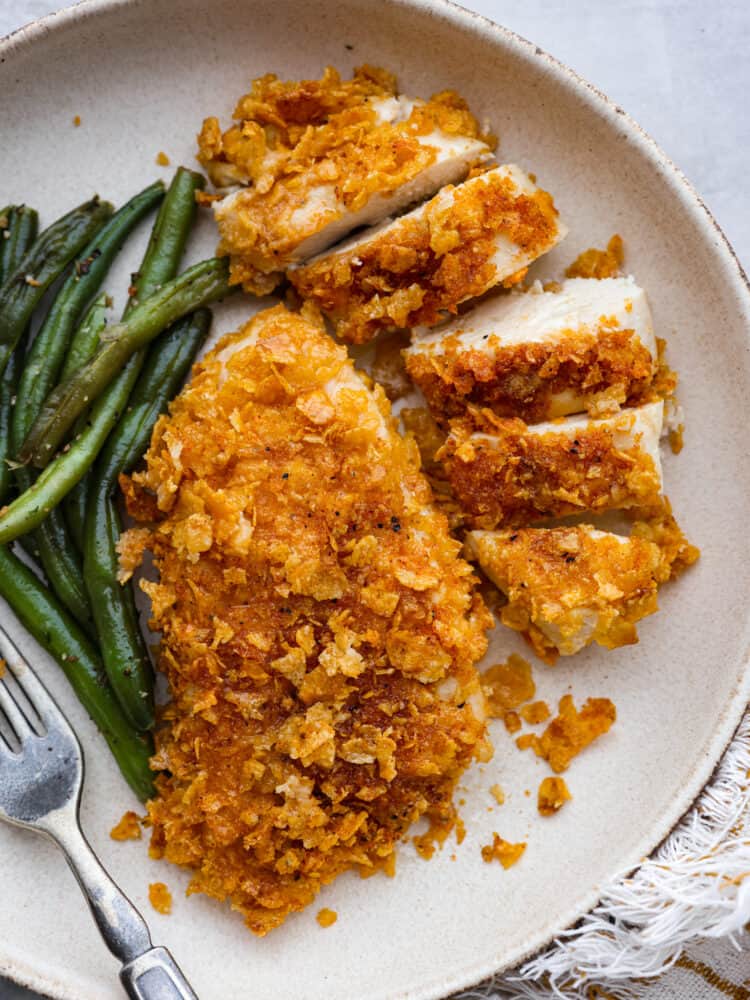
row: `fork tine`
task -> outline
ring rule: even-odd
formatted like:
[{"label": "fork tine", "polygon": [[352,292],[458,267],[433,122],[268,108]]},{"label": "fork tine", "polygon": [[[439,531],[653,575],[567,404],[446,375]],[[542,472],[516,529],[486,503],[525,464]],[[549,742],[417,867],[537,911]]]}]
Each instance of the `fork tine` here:
[{"label": "fork tine", "polygon": [[4,680],[0,677],[0,709],[21,744],[34,732],[31,725]]},{"label": "fork tine", "polygon": [[8,670],[41,720],[48,725],[56,710],[55,706],[43,685],[38,679],[4,629],[0,626],[0,656],[4,661]]}]

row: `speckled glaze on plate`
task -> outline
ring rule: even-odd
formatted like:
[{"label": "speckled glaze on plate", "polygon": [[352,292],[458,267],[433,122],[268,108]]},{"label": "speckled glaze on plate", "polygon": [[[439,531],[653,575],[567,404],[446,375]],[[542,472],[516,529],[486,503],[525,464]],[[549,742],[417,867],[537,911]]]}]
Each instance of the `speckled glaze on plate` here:
[{"label": "speckled glaze on plate", "polygon": [[[201,897],[183,898],[187,874],[148,859],[145,842],[113,843],[107,833],[125,809],[137,806],[56,668],[25,638],[23,646],[75,723],[85,745],[88,771],[83,810],[85,827],[106,865],[150,919],[155,939],[173,949],[203,1000],[351,1000],[427,1000],[447,995],[531,954],[595,903],[601,885],[617,872],[635,865],[667,834],[708,779],[747,702],[750,578],[746,555],[750,476],[745,417],[750,384],[750,295],[743,275],[721,233],[681,174],[623,112],[539,49],[500,27],[445,2],[284,0],[133,0],[94,0],[25,28],[0,44],[0,174],[4,179],[3,201],[29,200],[47,221],[96,190],[118,202],[166,170],[154,162],[161,150],[175,163],[193,163],[195,132],[205,114],[227,116],[252,77],[271,70],[287,77],[316,76],[328,62],[345,71],[366,60],[395,70],[406,92],[420,95],[455,86],[500,136],[500,158],[532,170],[553,194],[572,233],[535,273],[555,277],[579,250],[619,232],[625,237],[628,268],[649,291],[658,332],[669,339],[669,358],[679,370],[687,427],[684,453],[664,456],[667,488],[682,522],[704,554],[699,564],[662,596],[662,612],[641,624],[641,645],[611,653],[591,650],[554,668],[536,667],[540,697],[609,696],[617,703],[619,720],[609,735],[575,761],[566,776],[574,799],[552,820],[536,816],[535,791],[546,770],[531,754],[518,752],[501,726],[495,729],[496,758],[468,774],[460,792],[468,835],[426,863],[404,846],[395,879],[342,877],[312,907],[263,940],[254,939],[228,909]],[[20,832],[0,827],[0,972],[61,1000],[104,1000],[120,996],[114,962],[105,951],[69,872],[51,846]],[[508,871],[482,862],[479,849],[493,833],[529,844],[521,863]],[[176,897],[171,917],[148,912],[147,887],[164,880]],[[108,286],[122,305],[128,270],[139,260],[139,246],[121,262]],[[216,238],[210,221],[204,218],[190,253],[194,260],[211,252]],[[229,329],[256,306],[245,299],[219,311],[219,330]],[[495,634],[489,662],[521,646],[505,631]],[[324,931],[314,921],[318,905],[336,909],[339,922]],[[498,809],[488,790],[498,781],[508,796]],[[0,619],[22,635],[4,607]]]}]

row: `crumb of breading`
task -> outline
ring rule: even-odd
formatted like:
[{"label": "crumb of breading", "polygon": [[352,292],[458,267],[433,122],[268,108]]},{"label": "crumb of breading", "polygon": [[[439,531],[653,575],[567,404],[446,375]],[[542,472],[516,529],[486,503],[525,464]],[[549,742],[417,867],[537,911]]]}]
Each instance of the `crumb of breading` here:
[{"label": "crumb of breading", "polygon": [[487,705],[487,715],[492,718],[503,718],[508,710],[514,709],[534,697],[536,686],[533,678],[531,664],[517,653],[511,653],[507,660],[487,668],[481,675],[481,682]]},{"label": "crumb of breading", "polygon": [[78,114],[73,117],[73,125],[78,128],[81,124],[81,118]]},{"label": "crumb of breading", "polygon": [[561,809],[565,802],[572,798],[564,778],[549,776],[543,779],[539,787],[537,805],[539,814],[546,817],[553,815]]},{"label": "crumb of breading", "polygon": [[520,709],[520,714],[524,722],[531,725],[539,724],[547,720],[551,714],[550,709],[546,702],[540,700],[524,705]]},{"label": "crumb of breading", "polygon": [[497,833],[493,833],[493,841],[491,845],[482,846],[481,851],[482,858],[486,863],[490,863],[495,860],[499,861],[506,870],[516,864],[524,852],[527,846],[525,842],[513,843],[508,842],[501,838]]},{"label": "crumb of breading", "polygon": [[110,838],[117,841],[136,840],[141,839],[142,834],[139,817],[134,811],[127,811],[110,831]]},{"label": "crumb of breading", "polygon": [[163,882],[150,883],[148,891],[150,902],[155,911],[166,916],[172,912],[172,896],[169,890]]},{"label": "crumb of breading", "polygon": [[600,736],[608,731],[616,719],[616,708],[609,698],[589,698],[580,710],[576,709],[571,695],[566,695],[559,701],[559,714],[549,724],[541,735],[527,734],[516,739],[519,749],[532,748],[536,755],[548,761],[553,771],[559,774],[567,769],[573,758]]},{"label": "crumb of breading", "polygon": [[624,247],[622,238],[616,233],[610,239],[605,250],[591,248],[581,253],[572,264],[566,268],[565,274],[566,278],[589,278],[598,279],[616,277],[620,274],[624,261]]},{"label": "crumb of breading", "polygon": [[338,915],[336,911],[328,908],[323,908],[316,914],[316,920],[319,925],[324,928],[327,928],[333,925],[337,920]]},{"label": "crumb of breading", "polygon": [[171,162],[167,154],[160,150],[157,155],[155,160],[156,164],[160,166],[165,167],[169,166]]},{"label": "crumb of breading", "polygon": [[500,785],[499,784],[495,784],[490,787],[490,792],[498,805],[503,805],[505,801],[505,795]]}]

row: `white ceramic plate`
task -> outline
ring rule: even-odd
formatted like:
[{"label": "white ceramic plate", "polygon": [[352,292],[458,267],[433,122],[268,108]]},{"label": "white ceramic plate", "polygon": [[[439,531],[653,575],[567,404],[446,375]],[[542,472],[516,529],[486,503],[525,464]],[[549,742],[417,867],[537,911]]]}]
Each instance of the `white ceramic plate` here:
[{"label": "white ceramic plate", "polygon": [[[661,613],[641,625],[641,645],[612,653],[589,651],[553,669],[536,668],[540,694],[552,701],[570,689],[578,699],[603,695],[615,700],[620,718],[611,733],[574,762],[567,777],[574,799],[555,819],[540,820],[535,811],[535,791],[546,767],[516,750],[501,726],[494,731],[496,757],[489,765],[474,768],[462,787],[467,836],[460,848],[451,843],[428,864],[404,847],[395,879],[344,877],[323,892],[318,903],[339,911],[335,927],[319,929],[313,906],[264,940],[254,939],[228,909],[199,897],[183,898],[186,874],[148,859],[145,842],[115,844],[107,832],[133,800],[56,668],[26,639],[23,646],[77,726],[88,756],[83,822],[105,864],[150,919],[155,939],[172,947],[203,1000],[438,998],[520,961],[594,904],[601,885],[620,870],[633,866],[666,835],[705,783],[740,718],[750,688],[747,664],[750,582],[746,558],[750,484],[746,423],[750,377],[748,288],[726,242],[684,179],[631,120],[568,70],[515,35],[446,3],[303,0],[135,0],[127,3],[95,0],[25,29],[0,44],[0,172],[3,200],[29,200],[48,221],[95,190],[119,202],[165,171],[154,164],[161,149],[176,163],[192,163],[195,132],[206,113],[226,117],[252,77],[271,70],[288,77],[317,76],[327,62],[345,71],[366,60],[395,70],[408,93],[427,94],[450,85],[460,91],[501,136],[501,157],[533,170],[554,194],[572,233],[538,273],[557,275],[579,250],[620,232],[626,240],[628,267],[649,290],[659,334],[669,338],[669,359],[679,369],[688,430],[683,454],[665,458],[666,482],[680,519],[704,553],[699,565],[663,593]],[[120,996],[114,969],[61,857],[39,839],[4,827],[0,832],[0,971],[57,998],[96,1000]],[[509,840],[529,840],[523,861],[509,871],[482,862],[478,848],[496,831]],[[149,910],[146,886],[161,879],[175,892],[174,913],[165,919]],[[206,219],[190,252],[193,259],[212,253],[215,233]],[[128,272],[141,254],[138,247],[108,285],[122,303]],[[220,328],[230,328],[251,305],[246,301],[220,313]],[[509,795],[505,806],[495,809],[488,788],[498,781]],[[492,660],[514,647],[505,631],[496,639]],[[0,621],[15,624],[5,608]]]}]

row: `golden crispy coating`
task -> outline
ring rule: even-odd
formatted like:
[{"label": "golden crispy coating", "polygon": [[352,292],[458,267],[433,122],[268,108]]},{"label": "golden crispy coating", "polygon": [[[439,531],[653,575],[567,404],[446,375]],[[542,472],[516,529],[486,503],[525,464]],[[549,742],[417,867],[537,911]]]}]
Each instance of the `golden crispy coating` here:
[{"label": "golden crispy coating", "polygon": [[485,650],[490,617],[475,591],[473,575],[432,501],[413,442],[397,435],[383,391],[355,372],[343,349],[302,317],[280,307],[261,313],[197,365],[190,383],[155,427],[145,471],[124,482],[131,512],[156,519],[147,538],[137,536],[133,546],[152,550],[159,580],[141,584],[152,600],[153,627],[162,633],[160,660],[172,693],[156,735],[157,797],[149,804],[153,852],[194,870],[191,890],[230,900],[256,934],[263,934],[312,901],[320,887],[351,867],[367,872],[391,866],[395,845],[411,822],[423,814],[447,826],[453,820],[452,793],[456,779],[475,756],[486,755],[483,696],[474,664]]},{"label": "golden crispy coating", "polygon": [[436,419],[442,420],[463,414],[470,405],[489,407],[500,417],[517,417],[530,423],[543,421],[571,411],[560,407],[560,398],[582,399],[583,404],[572,409],[587,409],[594,415],[622,404],[635,405],[655,397],[650,387],[654,376],[654,361],[648,349],[631,331],[612,324],[603,316],[599,328],[570,330],[564,336],[552,339],[502,344],[490,333],[483,347],[465,347],[457,335],[444,338],[440,351],[426,352],[416,350],[406,353],[406,367],[409,375],[422,391]]},{"label": "golden crispy coating", "polygon": [[657,610],[657,586],[671,577],[669,557],[654,543],[639,537],[628,538],[596,530],[590,524],[571,527],[513,529],[497,532],[472,532],[467,536],[466,549],[496,586],[506,595],[508,602],[500,612],[501,622],[527,636],[538,656],[549,663],[554,663],[559,654],[571,655],[592,642],[611,648],[638,642],[635,622]]},{"label": "golden crispy coating", "polygon": [[535,186],[516,166],[502,166],[476,176],[456,187],[447,185],[432,200],[386,226],[350,242],[347,246],[290,271],[289,278],[303,298],[312,300],[334,323],[336,334],[349,343],[365,343],[383,331],[437,323],[466,299],[479,296],[501,281],[508,286],[522,280],[530,263],[552,247],[562,235],[551,195]]},{"label": "golden crispy coating", "polygon": [[[473,160],[490,151],[463,99],[451,91],[441,92],[426,102],[397,102],[395,78],[381,69],[360,67],[351,80],[345,81],[329,66],[320,80],[281,82],[272,73],[254,81],[250,93],[240,99],[234,112],[235,124],[223,133],[216,118],[206,118],[198,137],[199,157],[215,186],[247,185],[213,205],[221,236],[218,253],[231,255],[231,279],[253,293],[264,294],[273,289],[287,265],[323,248],[357,225],[372,223],[388,214],[388,207],[375,218],[356,218],[373,198],[388,197],[435,166],[453,142],[464,165],[445,181],[464,174]],[[304,250],[305,242],[316,238],[328,227],[338,227],[320,248]],[[351,214],[351,225],[339,226]]]},{"label": "golden crispy coating", "polygon": [[452,488],[472,527],[490,530],[499,526],[523,525],[548,518],[586,511],[599,512],[655,503],[661,493],[662,481],[658,450],[661,404],[653,404],[659,427],[653,426],[646,408],[624,410],[615,417],[598,420],[580,420],[529,426],[518,420],[496,418],[486,410],[481,416],[482,432],[476,433],[477,419],[459,418],[451,422],[451,432],[437,457],[443,461]]}]

